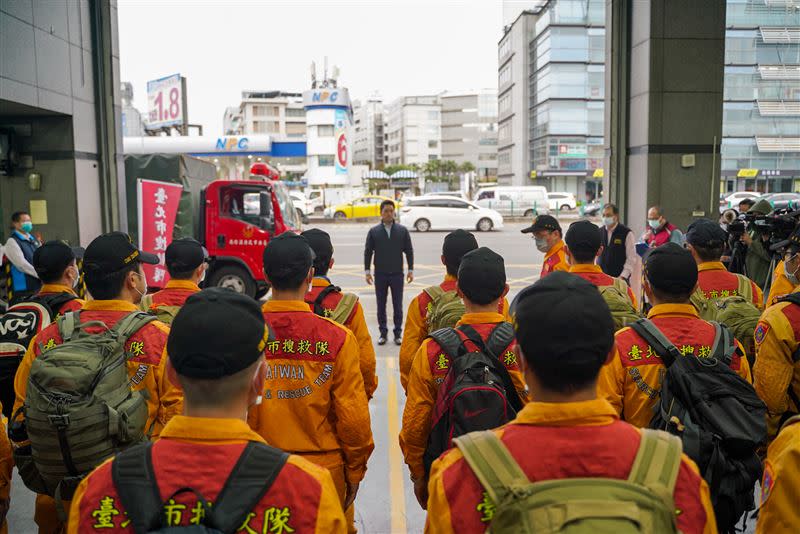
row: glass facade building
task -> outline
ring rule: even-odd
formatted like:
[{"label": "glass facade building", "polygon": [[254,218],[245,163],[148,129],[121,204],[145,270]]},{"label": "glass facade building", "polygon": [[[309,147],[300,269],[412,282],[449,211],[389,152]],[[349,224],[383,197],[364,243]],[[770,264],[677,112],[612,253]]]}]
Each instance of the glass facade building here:
[{"label": "glass facade building", "polygon": [[800,191],[800,10],[796,2],[761,0],[727,0],[726,27],[722,156],[721,165],[721,191],[754,190],[762,192]]},{"label": "glass facade building", "polygon": [[599,196],[602,178],[603,152],[605,29],[605,2],[601,0],[550,0],[541,6],[535,25],[535,31],[528,50],[529,68],[529,147],[531,167],[531,183],[545,186],[551,191],[567,191],[575,194],[577,199],[592,199]]}]

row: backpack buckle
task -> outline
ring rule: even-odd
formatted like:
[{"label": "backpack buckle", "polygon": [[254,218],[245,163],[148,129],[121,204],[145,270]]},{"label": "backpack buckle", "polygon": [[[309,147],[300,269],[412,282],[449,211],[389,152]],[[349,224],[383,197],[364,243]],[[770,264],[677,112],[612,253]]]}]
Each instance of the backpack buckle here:
[{"label": "backpack buckle", "polygon": [[65,428],[70,425],[70,419],[69,414],[54,414],[48,416],[50,424],[58,429]]}]

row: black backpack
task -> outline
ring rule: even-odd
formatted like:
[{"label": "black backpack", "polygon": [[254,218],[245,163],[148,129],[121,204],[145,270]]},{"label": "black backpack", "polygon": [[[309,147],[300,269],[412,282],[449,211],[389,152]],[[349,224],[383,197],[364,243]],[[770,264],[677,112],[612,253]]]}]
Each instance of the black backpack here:
[{"label": "black backpack", "polygon": [[[501,360],[503,350],[514,340],[514,330],[510,323],[502,322],[497,325],[489,336],[485,344],[476,330],[471,325],[462,325],[456,328],[468,337],[464,341],[455,328],[443,328],[432,333],[428,336],[438,343],[450,360],[449,369],[443,381],[439,387],[432,417],[432,428],[423,458],[426,473],[429,473],[432,463],[444,452],[453,446],[453,439],[469,432],[496,428],[514,419],[522,404],[508,371]],[[465,344],[469,340],[479,349],[475,351],[467,351]]]},{"label": "black backpack", "polygon": [[[355,307],[358,301],[358,297],[355,294],[342,292],[340,287],[331,284],[323,288],[313,302],[308,303],[312,305],[314,313],[319,316],[331,319],[340,324],[344,325],[349,318]],[[334,293],[341,293],[342,297],[334,310],[326,310],[323,305],[324,300],[329,294]]]},{"label": "black backpack", "polygon": [[[269,490],[287,461],[289,454],[259,442],[248,442],[212,506],[205,498],[190,487],[191,479],[187,474],[187,486],[178,490],[164,501],[161,497],[152,463],[152,443],[137,445],[118,454],[112,464],[112,478],[135,534],[160,533],[233,534],[242,527],[248,516]],[[201,523],[184,526],[171,526],[165,523],[164,504],[182,493],[193,493],[205,510]]]},{"label": "black backpack", "polygon": [[58,311],[65,304],[78,297],[68,293],[59,293],[54,295],[34,296],[25,301],[13,305],[4,313],[0,314],[0,402],[2,402],[3,414],[10,420],[15,399],[14,384],[14,378],[18,367],[32,339],[55,319]]},{"label": "black backpack", "polygon": [[630,325],[657,353],[666,367],[661,386],[660,395],[650,427],[667,431],[682,438],[684,452],[695,462],[709,486],[719,531],[723,533],[735,532],[735,525],[743,514],[755,508],[753,497],[755,483],[761,479],[762,465],[755,451],[767,439],[766,406],[749,383],[730,368],[732,357],[736,349],[735,339],[726,326],[714,323],[716,334],[710,357],[704,358],[683,355],[649,320],[643,319]]}]

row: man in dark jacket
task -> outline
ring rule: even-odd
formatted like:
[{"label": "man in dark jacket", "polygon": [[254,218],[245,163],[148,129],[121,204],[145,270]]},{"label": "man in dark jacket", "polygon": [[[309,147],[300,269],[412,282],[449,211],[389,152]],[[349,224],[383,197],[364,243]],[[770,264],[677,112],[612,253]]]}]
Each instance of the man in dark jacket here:
[{"label": "man in dark jacket", "polygon": [[621,278],[629,282],[635,268],[636,254],[633,232],[620,222],[618,206],[610,203],[603,206],[603,225],[601,231],[603,249],[598,262],[604,273],[610,276]]},{"label": "man in dark jacket", "polygon": [[[380,336],[377,344],[382,345],[386,344],[388,332],[386,308],[388,292],[391,288],[392,297],[395,344],[400,346],[403,316],[402,307],[402,295],[404,282],[403,271],[403,254],[405,253],[408,269],[406,279],[409,284],[413,281],[413,249],[409,232],[405,227],[395,222],[395,206],[393,201],[387,200],[381,204],[381,223],[370,229],[366,239],[364,259],[366,282],[371,285],[374,281],[377,301],[377,311]],[[370,270],[374,252],[375,275],[374,280]]]}]

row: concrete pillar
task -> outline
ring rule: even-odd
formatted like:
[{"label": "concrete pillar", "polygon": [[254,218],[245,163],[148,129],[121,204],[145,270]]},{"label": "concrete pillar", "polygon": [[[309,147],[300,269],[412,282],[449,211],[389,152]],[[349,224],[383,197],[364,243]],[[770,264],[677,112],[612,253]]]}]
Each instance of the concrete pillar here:
[{"label": "concrete pillar", "polygon": [[638,234],[644,230],[647,208],[652,205],[661,205],[669,220],[683,229],[697,216],[717,217],[720,165],[719,148],[721,144],[726,0],[606,0],[606,69],[605,188],[611,201],[619,204],[624,219]]}]

